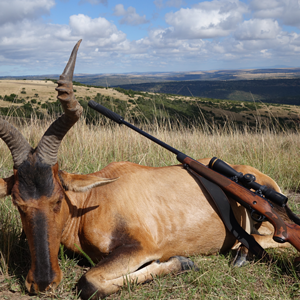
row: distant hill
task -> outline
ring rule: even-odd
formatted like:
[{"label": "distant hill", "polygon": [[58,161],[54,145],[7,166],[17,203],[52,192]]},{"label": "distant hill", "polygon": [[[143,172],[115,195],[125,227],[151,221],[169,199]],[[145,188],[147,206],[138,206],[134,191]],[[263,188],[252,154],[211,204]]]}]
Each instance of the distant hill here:
[{"label": "distant hill", "polygon": [[[74,74],[74,80],[85,85],[101,87],[119,87],[136,91],[140,91],[199,97],[243,101],[260,101],[270,103],[279,103],[295,105],[300,105],[300,68],[280,68],[276,69],[260,69],[238,70],[197,71],[191,72],[139,73],[117,74]],[[33,80],[58,79],[59,75],[51,74],[53,75],[26,76],[12,77],[0,77],[0,79],[22,79]]]},{"label": "distant hill", "polygon": [[89,75],[79,74],[75,75],[74,80],[89,85],[98,85],[108,87],[122,85],[148,83],[155,83],[175,81],[188,81],[211,80],[217,81],[222,80],[242,80],[265,79],[283,79],[300,78],[300,68],[290,69],[287,68],[283,69],[264,69],[242,70],[228,70],[206,71],[182,72],[164,72],[142,73],[114,74],[107,74]]},{"label": "distant hill", "polygon": [[295,105],[300,105],[300,78],[298,79],[279,79],[259,80],[255,80],[215,81],[190,81],[170,82],[150,83],[123,85],[121,87],[126,90],[141,91],[188,96],[221,99],[245,101],[258,101],[270,103],[277,103]]},{"label": "distant hill", "polygon": [[[300,68],[276,68],[271,69],[255,69],[233,70],[196,71],[186,72],[162,72],[140,73],[112,74],[75,74],[73,79],[81,83],[89,85],[109,87],[121,85],[145,83],[178,81],[211,80],[215,81],[222,80],[242,80],[265,79],[287,79],[300,78]],[[0,79],[19,79],[38,80],[50,78],[51,79],[59,79],[59,74],[52,74],[50,75],[24,76],[0,76]]]},{"label": "distant hill", "polygon": [[[88,101],[93,100],[120,114],[128,120],[137,124],[163,124],[193,127],[194,126],[207,126],[211,128],[222,128],[230,123],[237,128],[247,128],[255,130],[259,128],[279,128],[279,130],[290,128],[299,128],[300,122],[300,105],[296,106],[255,102],[223,100],[207,98],[144,92],[137,92],[120,88],[104,88],[87,86],[74,82],[74,90],[76,98],[83,107],[86,122],[95,124],[99,121],[103,124],[109,120],[88,107]],[[29,80],[0,80],[0,115],[10,117],[17,122],[26,122],[34,115],[42,119],[50,117],[58,117],[62,112],[61,105],[56,98],[57,94],[55,90],[56,85],[54,81],[44,80],[37,81]]]}]

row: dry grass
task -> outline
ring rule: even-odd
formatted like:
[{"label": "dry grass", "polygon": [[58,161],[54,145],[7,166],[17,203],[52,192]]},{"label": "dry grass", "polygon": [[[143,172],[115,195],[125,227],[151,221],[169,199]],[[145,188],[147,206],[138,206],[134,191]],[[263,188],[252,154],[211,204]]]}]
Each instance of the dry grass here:
[{"label": "dry grass", "polygon": [[[202,158],[215,156],[233,164],[245,164],[253,166],[275,179],[284,190],[296,190],[300,182],[300,163],[299,159],[300,147],[300,139],[299,132],[276,132],[276,130],[269,130],[250,132],[246,130],[242,132],[228,127],[222,130],[216,129],[212,132],[204,127],[182,128],[175,128],[170,125],[161,127],[157,125],[146,126],[145,130],[154,136],[182,152],[194,158]],[[82,173],[93,172],[102,168],[112,161],[129,161],[148,166],[164,166],[178,163],[175,155],[128,128],[124,126],[112,124],[105,126],[96,126],[88,127],[81,121],[65,138],[59,151],[59,160],[61,168],[70,171]]]},{"label": "dry grass", "polygon": [[[274,128],[265,130],[248,131],[246,126],[243,132],[236,129],[230,124],[222,128],[208,128],[206,124],[190,128],[174,126],[167,123],[161,127],[157,124],[141,126],[144,130],[178,150],[194,158],[201,158],[214,156],[233,164],[245,164],[253,166],[275,179],[284,190],[296,190],[300,182],[300,163],[299,159],[300,147],[300,138],[299,131],[278,131]],[[81,120],[71,129],[62,142],[58,155],[60,168],[69,172],[86,173],[97,171],[113,161],[129,161],[148,166],[164,166],[178,163],[175,155],[128,128],[110,123],[103,126],[89,126],[85,124],[85,120]],[[33,117],[30,123],[19,128],[22,133],[32,146],[35,147],[51,122],[41,122]],[[12,171],[12,161],[10,153],[5,144],[0,143],[0,166],[1,176],[5,176]]]},{"label": "dry grass", "polygon": [[[58,86],[52,81],[48,80],[0,80],[0,96],[4,97],[4,96],[12,94],[16,94],[20,99],[22,98],[31,100],[33,97],[42,103],[48,101],[52,102],[56,101],[57,92],[54,89]],[[84,98],[88,97],[93,98],[98,94],[96,93],[101,93],[102,95],[120,99],[126,101],[131,98],[119,92],[112,88],[103,88],[80,86],[74,86],[75,94],[77,98]],[[8,107],[13,104],[10,102],[6,102],[0,99],[0,107]],[[14,103],[13,105],[22,105]],[[27,92],[23,94],[22,92]]]},{"label": "dry grass", "polygon": [[[242,269],[235,269],[230,266],[231,254],[203,257],[193,257],[201,271],[156,278],[153,282],[143,285],[128,285],[117,294],[107,299],[295,299],[299,297],[299,281],[296,270],[291,263],[296,254],[294,250],[284,252],[274,251],[274,262],[254,262]],[[233,125],[229,124],[223,128],[209,128],[204,124],[189,128],[173,127],[167,123],[160,127],[157,123],[144,128],[149,133],[191,157],[199,158],[216,156],[230,163],[252,165],[275,179],[285,192],[299,190],[300,170],[299,154],[300,150],[300,132],[279,132],[273,128],[262,131],[258,125],[256,132],[250,132],[245,128],[243,132],[236,130]],[[104,167],[109,163],[115,161],[130,161],[147,166],[163,166],[177,163],[176,156],[126,127],[108,123],[104,126],[87,126],[82,119],[64,138],[58,155],[60,168],[69,172],[80,173],[91,173]],[[0,298],[15,299],[11,292],[25,299],[30,297],[25,293],[24,278],[28,270],[30,258],[26,242],[20,238],[21,226],[18,213],[11,203],[10,198],[5,198],[0,207],[1,222],[0,233],[0,271],[3,275],[0,279]],[[78,259],[66,256],[63,251],[59,254],[60,263],[65,275],[64,279],[55,294],[40,295],[36,298],[77,299],[74,289],[76,282],[85,269],[77,265]],[[50,123],[44,124],[33,118],[32,122],[18,128],[34,148]],[[0,175],[4,177],[12,174],[12,161],[10,153],[5,144],[0,142]],[[299,210],[297,204],[290,200],[293,208]]]}]

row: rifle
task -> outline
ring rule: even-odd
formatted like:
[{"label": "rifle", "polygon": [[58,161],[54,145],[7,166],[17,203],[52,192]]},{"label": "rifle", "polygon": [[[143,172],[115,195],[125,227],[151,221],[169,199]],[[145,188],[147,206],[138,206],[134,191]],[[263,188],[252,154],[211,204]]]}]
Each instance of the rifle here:
[{"label": "rifle", "polygon": [[[252,180],[247,180],[247,177],[243,180],[244,175],[236,171],[224,162],[218,159],[214,158],[210,161],[211,169],[176,149],[161,141],[124,120],[120,115],[93,101],[89,101],[88,106],[119,124],[123,124],[146,137],[161,146],[173,153],[176,154],[178,161],[187,166],[197,174],[220,187],[225,193],[229,195],[243,206],[251,211],[256,211],[267,219],[274,226],[274,233],[273,237],[274,241],[281,243],[288,242],[300,252],[300,226],[296,224],[288,224],[283,221],[273,208],[273,206],[267,199],[258,193],[253,192],[245,187],[247,185],[251,188],[258,190],[267,197],[276,203],[282,206],[285,206],[288,198],[279,193],[264,186],[261,186]],[[221,171],[221,173],[239,178],[241,182],[243,182],[244,186],[236,182],[213,170],[213,167]]]}]

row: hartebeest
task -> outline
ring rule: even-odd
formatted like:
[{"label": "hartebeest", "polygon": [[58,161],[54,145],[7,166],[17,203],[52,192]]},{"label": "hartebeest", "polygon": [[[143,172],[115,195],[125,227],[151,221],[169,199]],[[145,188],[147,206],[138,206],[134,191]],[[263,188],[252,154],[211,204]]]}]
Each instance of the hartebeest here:
[{"label": "hartebeest", "polygon": [[[82,108],[74,97],[72,81],[76,57],[80,42],[78,42],[58,83],[58,97],[64,109],[64,114],[51,124],[34,150],[17,129],[4,120],[0,120],[0,136],[10,149],[14,164],[12,177],[1,179],[0,196],[11,195],[13,203],[18,208],[29,245],[31,256],[31,267],[26,278],[26,286],[29,292],[43,291],[49,288],[55,288],[60,282],[63,276],[58,264],[58,254],[60,243],[72,251],[79,253],[75,243],[96,262],[101,261],[83,276],[78,283],[78,290],[82,299],[87,299],[94,294],[93,299],[104,296],[117,291],[123,284],[124,277],[139,282],[152,279],[152,276],[175,272],[187,267],[192,267],[192,262],[184,256],[196,254],[208,254],[213,252],[230,250],[237,242],[225,228],[207,194],[181,165],[157,168],[142,166],[128,162],[113,162],[99,172],[87,175],[76,175],[58,170],[57,155],[60,144],[67,131],[76,123],[82,112]],[[281,246],[272,241],[272,232],[265,236],[258,235],[253,223],[246,210],[231,199],[232,206],[236,217],[244,229],[253,234],[257,241],[264,247]],[[279,191],[279,187],[272,179],[249,166],[232,166],[240,172],[254,174],[258,182]],[[207,164],[208,160],[203,159],[202,163]]]}]

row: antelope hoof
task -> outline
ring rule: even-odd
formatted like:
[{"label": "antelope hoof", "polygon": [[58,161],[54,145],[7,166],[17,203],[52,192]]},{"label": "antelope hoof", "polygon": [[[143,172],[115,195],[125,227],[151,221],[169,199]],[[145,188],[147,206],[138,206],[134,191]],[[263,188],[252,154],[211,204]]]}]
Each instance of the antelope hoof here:
[{"label": "antelope hoof", "polygon": [[77,293],[80,297],[83,300],[95,300],[104,298],[106,295],[100,293],[98,289],[90,282],[87,279],[85,275],[83,275],[77,284]]},{"label": "antelope hoof", "polygon": [[232,265],[235,267],[240,267],[247,266],[245,265],[249,264],[249,261],[247,259],[247,253],[243,253],[242,251],[237,251],[237,253],[233,261]]},{"label": "antelope hoof", "polygon": [[188,258],[181,256],[174,256],[171,258],[175,258],[178,259],[181,264],[181,270],[183,271],[190,270],[199,271],[199,268],[195,265],[193,261]]}]

